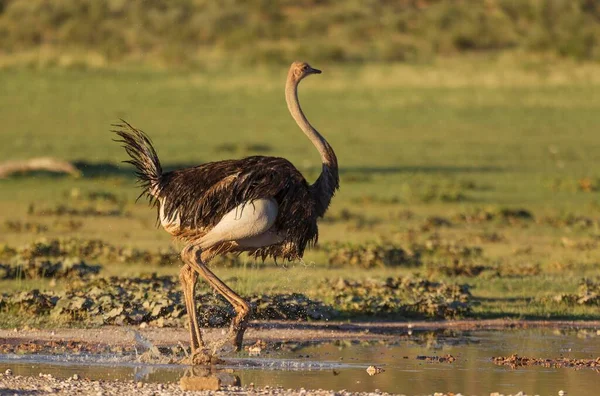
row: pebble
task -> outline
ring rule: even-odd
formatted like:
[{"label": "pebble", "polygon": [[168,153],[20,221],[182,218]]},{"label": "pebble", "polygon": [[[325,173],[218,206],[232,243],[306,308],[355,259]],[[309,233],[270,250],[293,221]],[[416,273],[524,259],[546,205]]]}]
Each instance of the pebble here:
[{"label": "pebble", "polygon": [[[512,393],[505,396],[508,396],[528,396],[527,394],[522,391],[519,391],[519,392],[513,395]],[[504,396],[504,394],[497,392],[494,392],[490,393],[490,396]],[[537,394],[533,395],[536,396],[540,396]],[[458,394],[454,395],[456,396],[460,395]]]},{"label": "pebble", "polygon": [[[165,396],[183,396],[191,394],[180,389],[177,383],[147,383],[131,381],[108,380],[100,381],[91,381],[87,380],[77,381],[69,381],[55,378],[39,377],[14,376],[2,378],[2,386],[18,394],[45,394],[50,393],[61,396],[76,395],[117,396],[121,395],[152,396],[158,395]],[[232,386],[223,386],[219,391],[198,392],[198,394],[217,396],[224,396],[234,394],[240,394],[250,396],[273,395],[310,396],[329,396],[333,395],[346,396],[368,396],[377,394],[373,392],[349,392],[345,390],[337,392],[322,389],[314,390],[304,389],[284,389],[280,387],[271,387],[255,388]]]},{"label": "pebble", "polygon": [[[180,389],[178,383],[147,383],[132,381],[107,380],[99,381],[82,380],[78,381],[68,381],[79,377],[77,373],[67,380],[63,380],[47,375],[29,377],[25,376],[12,376],[6,373],[11,369],[7,369],[1,380],[3,388],[9,389],[18,394],[41,394],[50,393],[61,396],[73,395],[77,394],[82,395],[113,396],[134,394],[138,396],[153,396],[157,395],[166,396],[183,396],[191,394]],[[249,396],[271,395],[312,396],[329,396],[333,395],[346,396],[368,396],[382,394],[378,388],[373,392],[350,392],[346,390],[335,391],[319,389],[284,389],[280,387],[254,387],[222,386],[219,391],[203,392],[198,394],[209,394],[213,396],[224,396],[234,394],[241,394]],[[460,393],[442,392],[435,392],[436,396],[446,396],[451,395],[460,396]],[[504,396],[500,393],[492,392],[489,396]],[[566,391],[558,391],[559,396],[566,396]],[[522,391],[513,396],[527,396]]]},{"label": "pebble", "polygon": [[261,354],[262,349],[258,346],[253,346],[248,349],[248,351],[250,356],[257,356]]},{"label": "pebble", "polygon": [[382,373],[385,371],[383,368],[371,365],[366,370],[369,376],[371,376]]}]

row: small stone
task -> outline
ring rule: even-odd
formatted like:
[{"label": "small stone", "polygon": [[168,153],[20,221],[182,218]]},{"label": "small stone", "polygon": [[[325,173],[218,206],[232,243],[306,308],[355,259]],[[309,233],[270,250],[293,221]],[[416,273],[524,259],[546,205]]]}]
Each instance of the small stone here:
[{"label": "small stone", "polygon": [[76,372],[72,377],[74,381],[75,380],[79,380],[80,377],[79,376]]},{"label": "small stone", "polygon": [[248,350],[249,355],[252,356],[256,356],[260,355],[262,350],[260,347],[261,346],[251,346]]},{"label": "small stone", "polygon": [[9,368],[7,369],[6,369],[4,374],[8,376],[11,376],[13,373],[11,369]]},{"label": "small stone", "polygon": [[140,381],[138,381],[136,385],[137,388],[139,389],[143,387],[143,383]]},{"label": "small stone", "polygon": [[565,396],[567,393],[565,391],[561,390],[559,390],[558,395],[561,396]]},{"label": "small stone", "polygon": [[144,328],[148,327],[148,323],[146,322],[142,322],[139,326],[140,329],[146,329]]},{"label": "small stone", "polygon": [[369,366],[366,370],[369,375],[370,376],[371,376],[382,373],[385,371],[383,368],[374,366]]}]

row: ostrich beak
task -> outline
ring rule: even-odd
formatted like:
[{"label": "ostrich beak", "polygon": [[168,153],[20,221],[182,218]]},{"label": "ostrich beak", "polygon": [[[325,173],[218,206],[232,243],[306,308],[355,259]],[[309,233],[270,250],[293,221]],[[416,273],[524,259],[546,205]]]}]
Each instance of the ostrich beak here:
[{"label": "ostrich beak", "polygon": [[321,74],[322,72],[321,70],[317,69],[315,69],[311,67],[310,73],[315,74]]}]

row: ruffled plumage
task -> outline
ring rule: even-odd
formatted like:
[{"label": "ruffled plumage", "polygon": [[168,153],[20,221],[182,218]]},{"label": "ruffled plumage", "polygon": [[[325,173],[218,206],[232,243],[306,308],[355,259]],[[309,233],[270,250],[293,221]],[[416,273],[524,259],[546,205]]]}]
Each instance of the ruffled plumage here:
[{"label": "ruffled plumage", "polygon": [[[315,199],[314,192],[303,176],[288,160],[279,157],[253,156],[241,159],[220,161],[164,173],[150,140],[145,133],[124,122],[116,126],[115,132],[122,138],[121,142],[132,158],[131,162],[137,169],[137,174],[141,185],[153,204],[163,205],[164,216],[168,219],[179,219],[179,231],[174,234],[188,242],[197,241],[221,220],[224,215],[238,206],[262,198],[273,198],[279,207],[274,229],[283,239],[282,243],[258,248],[243,249],[252,255],[263,258],[270,256],[275,259],[292,260],[302,257],[306,246],[316,244],[318,237],[317,218],[324,212]],[[238,252],[234,244],[226,242],[211,248],[215,253]]]}]

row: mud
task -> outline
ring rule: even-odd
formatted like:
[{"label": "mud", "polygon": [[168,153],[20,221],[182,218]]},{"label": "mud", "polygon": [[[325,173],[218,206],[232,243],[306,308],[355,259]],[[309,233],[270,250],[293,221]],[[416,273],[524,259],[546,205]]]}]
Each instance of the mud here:
[{"label": "mud", "polygon": [[423,360],[429,363],[452,363],[456,361],[455,357],[451,355],[437,356],[430,356],[420,355],[415,358],[418,360]]},{"label": "mud", "polygon": [[493,357],[492,360],[495,364],[499,365],[508,366],[514,368],[528,366],[536,366],[560,368],[574,368],[578,369],[585,368],[592,368],[600,372],[600,357],[589,359],[555,358],[547,358],[525,357],[514,354],[506,357]]},{"label": "mud", "polygon": [[[254,344],[258,341],[282,343],[321,342],[343,340],[353,340],[357,341],[380,340],[388,341],[395,340],[400,336],[419,331],[450,330],[494,330],[544,328],[561,329],[600,328],[600,321],[534,321],[497,319],[493,320],[416,321],[406,322],[374,323],[370,322],[356,323],[333,322],[323,323],[292,323],[285,321],[253,321],[246,333],[245,344]],[[22,343],[32,343],[41,344],[54,342],[88,344],[89,349],[111,347],[126,347],[135,343],[134,336],[131,331],[132,328],[155,345],[162,346],[183,343],[187,345],[189,334],[185,328],[162,328],[146,327],[142,326],[136,327],[108,326],[88,329],[72,328],[50,329],[38,329],[26,327],[18,329],[0,329],[0,344],[5,348]],[[208,328],[203,330],[206,339],[210,341],[222,336],[222,328]]]}]

